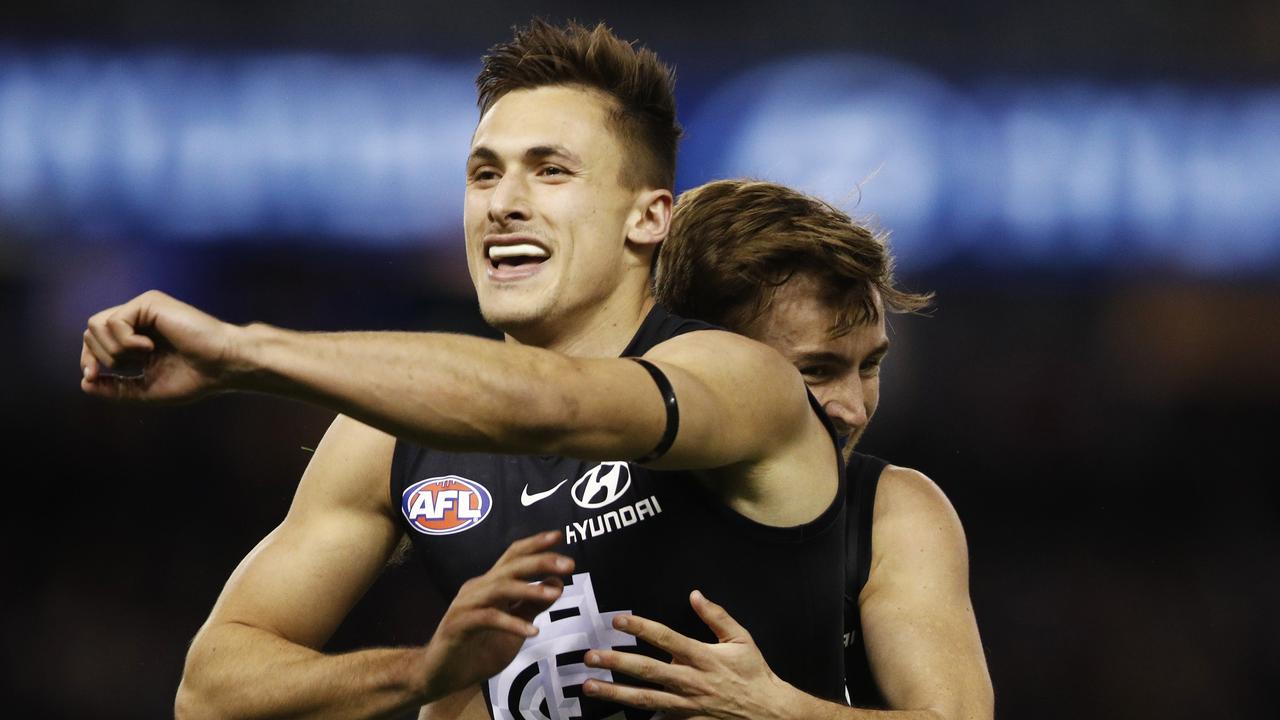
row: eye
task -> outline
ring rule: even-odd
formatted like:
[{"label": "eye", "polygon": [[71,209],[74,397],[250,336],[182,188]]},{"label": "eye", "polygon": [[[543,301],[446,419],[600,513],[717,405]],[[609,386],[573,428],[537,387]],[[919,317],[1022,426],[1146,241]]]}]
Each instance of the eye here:
[{"label": "eye", "polygon": [[539,177],[559,179],[564,179],[574,174],[563,166],[547,164],[539,168],[537,174]]},{"label": "eye", "polygon": [[828,380],[832,377],[833,373],[831,368],[827,366],[815,365],[817,366],[802,366],[798,368],[806,382],[811,383],[819,383]]},{"label": "eye", "polygon": [[490,183],[495,181],[499,178],[497,171],[489,167],[481,167],[471,172],[469,176],[469,181],[473,183],[480,184]]},{"label": "eye", "polygon": [[865,361],[860,367],[860,373],[864,376],[873,376],[879,373],[883,360],[883,356]]}]

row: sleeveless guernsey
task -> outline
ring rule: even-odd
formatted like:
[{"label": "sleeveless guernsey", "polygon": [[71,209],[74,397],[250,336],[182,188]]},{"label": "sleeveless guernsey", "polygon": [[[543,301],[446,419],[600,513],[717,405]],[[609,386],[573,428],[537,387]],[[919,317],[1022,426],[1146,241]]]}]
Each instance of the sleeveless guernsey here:
[{"label": "sleeveless guernsey", "polygon": [[870,671],[861,625],[858,598],[869,577],[871,558],[871,538],[874,504],[879,478],[888,463],[876,457],[853,452],[845,472],[848,484],[846,526],[846,580],[844,593],[845,621],[845,671],[850,703],[856,707],[873,708],[884,707],[884,701]]},{"label": "sleeveless guernsey", "polygon": [[[514,661],[483,687],[494,720],[613,720],[651,718],[649,713],[584,697],[580,685],[590,677],[636,685],[637,680],[583,665],[585,650],[610,647],[670,660],[666,654],[612,628],[613,615],[632,613],[660,621],[678,632],[708,643],[716,638],[689,606],[688,593],[697,588],[747,627],[775,673],[809,694],[836,701],[844,699],[842,631],[846,504],[842,462],[837,497],[817,519],[790,529],[764,526],[735,513],[688,471],[656,471],[623,461],[595,462],[563,457],[449,453],[429,450],[400,440],[393,455],[391,498],[431,580],[451,599],[464,581],[487,571],[513,540],[541,531],[562,528],[567,542],[557,550],[575,558],[576,568],[559,601],[534,620],[541,633],[527,640]],[[669,337],[714,326],[677,317],[655,305],[622,355],[640,356]],[[833,435],[830,422],[810,395],[811,404]]]}]

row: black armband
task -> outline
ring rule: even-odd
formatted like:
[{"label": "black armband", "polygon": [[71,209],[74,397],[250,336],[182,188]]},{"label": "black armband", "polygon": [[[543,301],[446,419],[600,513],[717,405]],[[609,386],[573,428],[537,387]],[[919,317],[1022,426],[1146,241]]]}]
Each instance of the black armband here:
[{"label": "black armband", "polygon": [[679,427],[679,412],[677,400],[672,386],[668,379],[662,371],[650,362],[639,358],[630,358],[643,367],[651,376],[662,395],[666,413],[666,424],[664,432],[654,449],[645,455],[633,461],[639,464],[649,463],[661,457],[668,451],[675,441]]}]

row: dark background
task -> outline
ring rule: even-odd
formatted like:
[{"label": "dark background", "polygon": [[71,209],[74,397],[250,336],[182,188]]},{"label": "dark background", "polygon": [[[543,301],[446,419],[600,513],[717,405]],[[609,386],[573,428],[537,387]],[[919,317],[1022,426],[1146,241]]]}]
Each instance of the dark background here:
[{"label": "dark background", "polygon": [[[1280,515],[1280,493],[1269,470],[1280,407],[1280,273],[1272,261],[1205,272],[1160,262],[1026,263],[1000,267],[961,258],[906,271],[906,286],[938,292],[931,318],[894,318],[881,408],[862,449],[926,472],[948,493],[968,530],[974,601],[996,691],[999,718],[1277,717]],[[421,329],[483,333],[455,240],[378,246],[265,235],[184,244],[156,235],[102,238],[17,222],[15,208],[0,207],[0,371],[7,381],[0,407],[9,464],[5,556],[15,568],[4,585],[2,688],[8,717],[127,718],[168,716],[187,645],[237,561],[283,517],[297,480],[332,414],[260,396],[225,396],[183,408],[118,407],[83,398],[78,391],[79,334],[89,314],[157,284],[227,319],[309,329]],[[875,54],[960,80],[992,73],[1024,79],[1181,83],[1201,88],[1276,88],[1280,83],[1280,6],[1273,2],[1119,2],[823,3],[800,0],[786,3],[542,4],[553,17],[608,20],[624,37],[638,37],[679,66],[685,109],[721,79],[770,57],[828,49]],[[346,56],[412,52],[472,59],[533,11],[504,2],[222,3],[46,2],[0,11],[0,40],[25,49],[76,47],[116,53],[140,49],[223,54],[303,51]],[[334,648],[424,641],[440,608],[409,566],[387,572],[334,641]]]}]

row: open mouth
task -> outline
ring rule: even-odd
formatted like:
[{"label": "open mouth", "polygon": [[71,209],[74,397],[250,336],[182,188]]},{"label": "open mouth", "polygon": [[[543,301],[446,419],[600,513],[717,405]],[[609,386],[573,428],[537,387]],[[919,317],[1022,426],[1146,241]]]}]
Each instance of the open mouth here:
[{"label": "open mouth", "polygon": [[491,270],[500,273],[507,271],[528,272],[546,261],[550,256],[549,251],[540,245],[528,242],[518,242],[507,244],[500,244],[494,243],[486,245],[486,254]]}]

